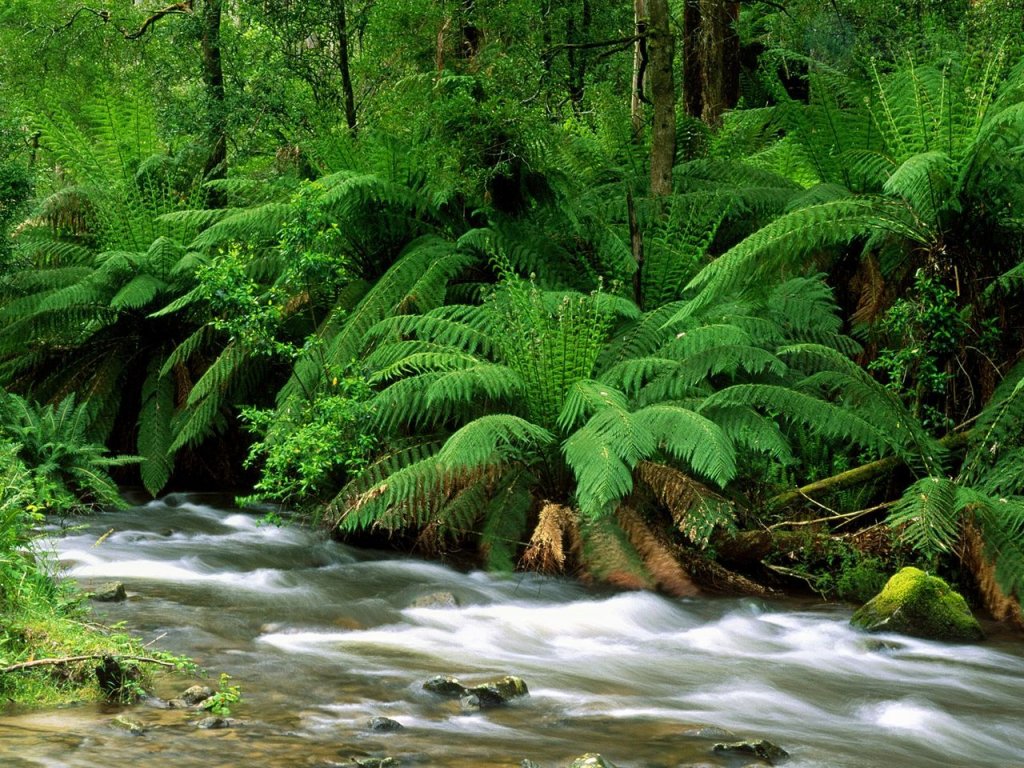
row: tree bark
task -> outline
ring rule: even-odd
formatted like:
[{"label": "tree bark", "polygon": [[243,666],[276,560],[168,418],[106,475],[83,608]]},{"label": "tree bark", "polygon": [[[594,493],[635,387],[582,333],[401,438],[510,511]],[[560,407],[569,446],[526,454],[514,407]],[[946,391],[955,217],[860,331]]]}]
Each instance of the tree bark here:
[{"label": "tree bark", "polygon": [[[227,117],[225,101],[225,91],[220,40],[220,30],[222,15],[222,0],[206,0],[203,6],[201,43],[203,78],[206,88],[208,158],[203,169],[205,181],[221,180],[227,178]],[[208,190],[206,202],[208,208],[223,208],[228,204],[225,190],[214,187]]]},{"label": "tree bark", "polygon": [[737,104],[739,92],[740,47],[736,27],[739,5],[735,0],[686,0],[683,13],[684,41],[683,72],[684,103],[687,114],[700,119],[713,128],[720,125],[722,113]]},{"label": "tree bark", "polygon": [[335,0],[336,4],[335,27],[337,38],[337,65],[342,81],[343,100],[347,125],[351,133],[355,134],[357,127],[357,118],[354,93],[349,58],[348,31],[345,0]]},{"label": "tree bark", "polygon": [[672,191],[672,174],[675,158],[676,144],[675,94],[673,73],[674,55],[674,39],[669,26],[668,0],[648,0],[649,23],[648,30],[648,45],[651,99],[653,104],[653,120],[650,171],[651,194],[656,197],[669,195]]},{"label": "tree bark", "polygon": [[569,14],[566,23],[566,33],[567,41],[570,45],[567,50],[568,78],[568,93],[574,112],[578,114],[582,113],[588,55],[586,49],[576,47],[582,43],[586,43],[589,39],[592,22],[592,10],[590,0],[582,0],[582,4],[579,27],[573,14]]},{"label": "tree bark", "polygon": [[634,0],[635,33],[634,60],[631,105],[631,117],[634,141],[639,142],[643,134],[643,108],[644,94],[648,56],[647,47],[647,0]]}]

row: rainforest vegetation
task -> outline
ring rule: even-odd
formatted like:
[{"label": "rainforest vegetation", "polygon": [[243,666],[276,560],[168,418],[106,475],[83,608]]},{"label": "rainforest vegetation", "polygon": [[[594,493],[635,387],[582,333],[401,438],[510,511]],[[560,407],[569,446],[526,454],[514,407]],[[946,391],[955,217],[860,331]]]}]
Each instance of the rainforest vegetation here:
[{"label": "rainforest vegetation", "polygon": [[295,515],[343,536],[498,569],[536,569],[689,595],[698,587],[755,593],[800,587],[855,601],[871,595],[897,565],[914,563],[952,578],[998,618],[1018,618],[1024,575],[1024,6],[1014,0],[617,0],[158,0],[7,0],[0,9],[0,591],[5,612],[21,602],[45,558],[30,546],[42,515],[120,503],[121,494],[212,488],[240,493],[243,503]]}]

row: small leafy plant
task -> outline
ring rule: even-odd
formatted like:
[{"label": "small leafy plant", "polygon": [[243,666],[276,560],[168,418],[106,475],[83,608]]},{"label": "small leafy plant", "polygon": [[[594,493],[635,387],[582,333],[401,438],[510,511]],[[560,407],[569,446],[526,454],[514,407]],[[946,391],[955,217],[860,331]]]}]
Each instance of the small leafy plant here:
[{"label": "small leafy plant", "polygon": [[203,702],[203,708],[217,716],[228,716],[231,712],[231,707],[242,701],[241,689],[239,685],[231,684],[231,676],[226,673],[220,673],[218,690],[211,696]]}]

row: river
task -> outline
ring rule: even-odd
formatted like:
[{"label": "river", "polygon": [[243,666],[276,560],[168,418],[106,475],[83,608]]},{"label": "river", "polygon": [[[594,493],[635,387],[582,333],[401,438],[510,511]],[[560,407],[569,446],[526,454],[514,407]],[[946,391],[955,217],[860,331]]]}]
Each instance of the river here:
[{"label": "river", "polygon": [[[751,763],[711,751],[723,728],[739,738],[766,738],[791,752],[791,768],[1024,766],[1024,643],[1005,633],[978,645],[948,645],[892,636],[866,636],[848,627],[850,609],[836,605],[712,598],[677,600],[650,594],[592,592],[570,581],[522,574],[504,576],[458,572],[442,565],[345,547],[302,527],[261,525],[256,517],[213,505],[201,496],[174,496],[136,508],[87,519],[55,544],[68,573],[86,586],[116,579],[126,583],[128,601],[95,606],[98,621],[123,622],[148,643],[193,658],[215,678],[225,671],[242,687],[244,701],[233,710],[234,728],[201,731],[183,710],[95,705],[0,716],[0,764],[5,768],[285,767],[346,765],[354,758],[394,756],[403,765],[455,768],[517,766],[526,757],[546,768],[561,768],[583,752],[599,752],[622,768],[734,767]],[[436,674],[453,674],[469,684],[515,673],[528,683],[531,695],[506,707],[470,714],[421,690],[423,681]],[[146,734],[132,737],[109,723],[121,711],[145,723]],[[194,681],[173,675],[159,677],[156,693],[168,699]],[[413,607],[416,599],[440,591],[456,596],[455,607]],[[375,715],[393,718],[406,727],[392,734],[369,731],[366,721]]]}]

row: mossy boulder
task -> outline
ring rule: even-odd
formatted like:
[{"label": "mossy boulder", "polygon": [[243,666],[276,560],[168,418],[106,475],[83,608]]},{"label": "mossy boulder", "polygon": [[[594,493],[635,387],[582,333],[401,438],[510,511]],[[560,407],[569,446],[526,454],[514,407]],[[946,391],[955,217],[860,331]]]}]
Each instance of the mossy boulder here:
[{"label": "mossy boulder", "polygon": [[984,638],[983,632],[963,597],[940,578],[929,575],[917,568],[908,567],[901,570],[890,579],[880,593],[853,614],[851,625],[869,632],[895,632],[921,638],[948,641],[976,641]]}]

